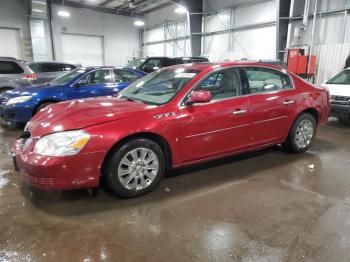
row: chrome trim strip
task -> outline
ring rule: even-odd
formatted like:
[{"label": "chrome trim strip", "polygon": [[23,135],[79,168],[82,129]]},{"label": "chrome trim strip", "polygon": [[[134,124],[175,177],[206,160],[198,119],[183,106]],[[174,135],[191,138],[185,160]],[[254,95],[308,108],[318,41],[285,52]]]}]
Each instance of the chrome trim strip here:
[{"label": "chrome trim strip", "polygon": [[216,130],[203,133],[201,133],[197,134],[184,137],[184,139],[200,136],[206,135],[219,132],[228,130],[233,129],[241,128],[242,127],[248,126],[251,124],[244,124],[246,125],[241,125],[227,128],[221,129]]},{"label": "chrome trim strip", "polygon": [[253,123],[253,124],[257,124],[271,121],[280,119],[287,118],[287,116],[280,116],[282,117],[278,117],[265,120],[258,121]]},{"label": "chrome trim strip", "polygon": [[265,120],[254,122],[250,124],[248,124],[236,126],[231,127],[222,129],[215,130],[203,133],[201,133],[184,137],[184,139],[191,138],[199,136],[201,136],[216,133],[218,132],[230,130],[252,125],[262,123],[276,120],[280,119],[287,118],[287,116],[280,116],[282,117],[278,117]]}]

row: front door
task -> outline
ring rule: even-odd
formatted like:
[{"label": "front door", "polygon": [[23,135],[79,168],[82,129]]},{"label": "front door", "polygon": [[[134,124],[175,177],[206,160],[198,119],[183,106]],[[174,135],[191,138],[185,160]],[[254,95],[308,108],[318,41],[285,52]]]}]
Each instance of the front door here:
[{"label": "front door", "polygon": [[117,85],[114,81],[110,69],[99,69],[91,72],[82,77],[79,81],[80,84],[77,86],[73,86],[72,95],[76,98],[96,97],[101,96],[107,96],[116,94],[118,92]]},{"label": "front door", "polygon": [[206,90],[212,93],[213,99],[211,102],[202,104],[186,105],[180,107],[181,153],[181,158],[183,162],[190,162],[199,159],[208,158],[228,153],[245,148],[248,142],[250,113],[248,109],[247,97],[241,97],[241,85],[239,73],[236,69],[225,69],[213,73],[198,85],[194,90]]}]

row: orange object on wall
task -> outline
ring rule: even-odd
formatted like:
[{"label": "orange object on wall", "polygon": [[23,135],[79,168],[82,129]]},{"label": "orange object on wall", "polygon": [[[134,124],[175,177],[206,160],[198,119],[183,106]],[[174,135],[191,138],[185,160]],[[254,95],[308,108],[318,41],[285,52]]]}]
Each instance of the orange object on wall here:
[{"label": "orange object on wall", "polygon": [[304,53],[304,49],[289,49],[288,52],[288,69],[289,71],[299,75],[314,75],[316,70],[316,56],[314,55],[309,56],[303,55]]}]

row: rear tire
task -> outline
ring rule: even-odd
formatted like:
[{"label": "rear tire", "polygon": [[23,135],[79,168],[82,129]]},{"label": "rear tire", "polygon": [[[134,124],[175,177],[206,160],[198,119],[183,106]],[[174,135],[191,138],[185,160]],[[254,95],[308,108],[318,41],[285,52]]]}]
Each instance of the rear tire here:
[{"label": "rear tire", "polygon": [[315,135],[317,126],[315,117],[308,113],[304,113],[298,117],[293,124],[293,125],[286,140],[282,145],[283,149],[287,151],[292,153],[297,154],[303,153],[310,149],[314,140]]},{"label": "rear tire", "polygon": [[102,175],[103,184],[107,187],[107,189],[116,195],[123,198],[135,198],[153,191],[158,185],[164,175],[166,168],[166,163],[163,151],[158,144],[151,140],[147,139],[136,139],[130,141],[115,149],[106,161]]}]

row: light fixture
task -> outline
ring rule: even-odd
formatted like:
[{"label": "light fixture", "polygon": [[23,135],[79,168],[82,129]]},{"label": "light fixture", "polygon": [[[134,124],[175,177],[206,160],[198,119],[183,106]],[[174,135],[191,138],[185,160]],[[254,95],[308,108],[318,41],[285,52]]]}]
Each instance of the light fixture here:
[{"label": "light fixture", "polygon": [[188,11],[186,7],[182,6],[178,6],[174,11],[176,12],[174,13],[183,14],[188,12]]},{"label": "light fixture", "polygon": [[145,25],[145,22],[141,20],[136,20],[134,23],[135,26],[141,27]]},{"label": "light fixture", "polygon": [[60,10],[60,12],[59,10],[57,14],[60,16],[65,17],[69,17],[70,15],[70,13],[66,11]]}]

